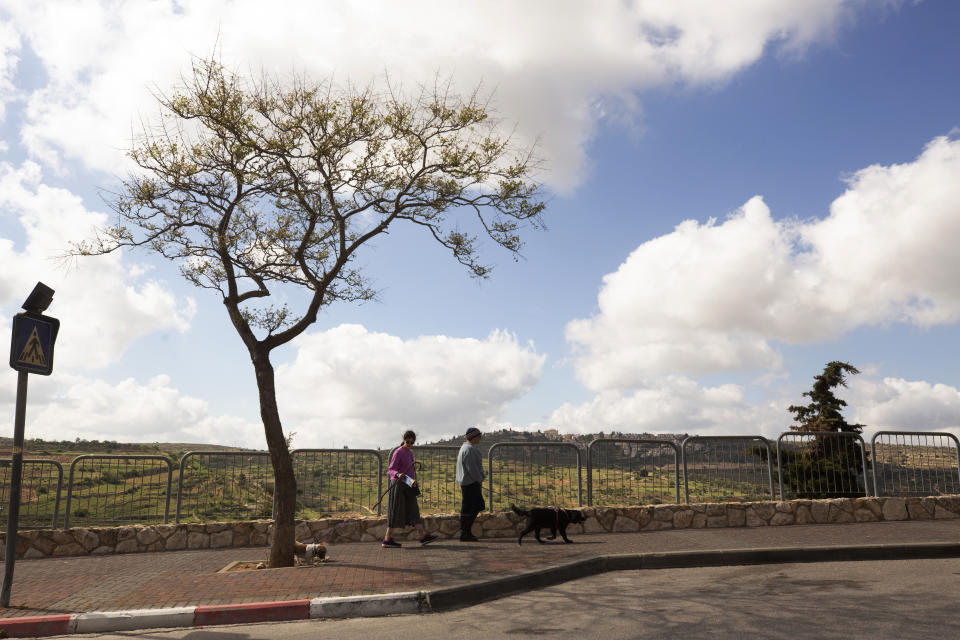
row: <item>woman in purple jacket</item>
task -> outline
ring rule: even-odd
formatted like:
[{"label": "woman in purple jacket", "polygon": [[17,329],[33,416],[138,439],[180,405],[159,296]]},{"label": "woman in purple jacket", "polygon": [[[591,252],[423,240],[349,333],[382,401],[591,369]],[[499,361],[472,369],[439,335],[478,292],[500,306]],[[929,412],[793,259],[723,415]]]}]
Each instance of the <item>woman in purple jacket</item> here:
[{"label": "woman in purple jacket", "polygon": [[401,544],[393,539],[393,533],[395,529],[414,525],[420,535],[419,542],[425,545],[437,540],[437,536],[425,532],[417,501],[419,490],[416,484],[416,473],[412,448],[416,439],[415,432],[408,430],[403,435],[403,444],[394,451],[388,467],[389,487],[387,528],[381,546],[385,548],[401,548]]}]

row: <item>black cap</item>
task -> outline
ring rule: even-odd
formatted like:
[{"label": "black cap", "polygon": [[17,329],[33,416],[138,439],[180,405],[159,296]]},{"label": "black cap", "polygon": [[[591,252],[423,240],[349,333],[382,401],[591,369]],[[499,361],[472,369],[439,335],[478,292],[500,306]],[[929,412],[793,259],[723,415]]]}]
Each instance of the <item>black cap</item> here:
[{"label": "black cap", "polygon": [[465,437],[468,441],[469,440],[477,436],[481,435],[481,431],[476,427],[471,427],[466,430]]}]

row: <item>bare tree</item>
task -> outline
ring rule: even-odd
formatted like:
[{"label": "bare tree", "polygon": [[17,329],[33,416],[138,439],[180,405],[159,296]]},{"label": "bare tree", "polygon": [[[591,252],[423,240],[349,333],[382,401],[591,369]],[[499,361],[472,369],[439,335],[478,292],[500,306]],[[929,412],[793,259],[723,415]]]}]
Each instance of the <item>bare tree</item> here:
[{"label": "bare tree", "polygon": [[[270,566],[293,565],[296,481],[277,406],[271,351],[295,338],[316,321],[319,310],[336,301],[354,302],[371,299],[375,292],[356,261],[357,249],[401,222],[422,227],[475,277],[486,278],[490,269],[479,261],[476,239],[482,233],[517,257],[521,248],[520,226],[541,227],[542,189],[532,178],[535,162],[529,150],[518,152],[492,121],[490,105],[475,91],[465,98],[451,92],[449,83],[422,89],[409,99],[398,91],[341,87],[300,77],[284,83],[273,77],[246,78],[213,59],[195,61],[192,72],[172,96],[157,95],[162,119],[145,125],[128,153],[138,167],[107,200],[117,217],[115,224],[73,247],[78,255],[101,255],[125,247],[144,247],[178,263],[183,276],[194,285],[219,291],[231,322],[249,352],[256,376],[262,421],[275,477],[276,519]],[[276,289],[293,285],[306,292],[304,309],[269,303]],[[475,224],[476,234],[462,230]]]}]

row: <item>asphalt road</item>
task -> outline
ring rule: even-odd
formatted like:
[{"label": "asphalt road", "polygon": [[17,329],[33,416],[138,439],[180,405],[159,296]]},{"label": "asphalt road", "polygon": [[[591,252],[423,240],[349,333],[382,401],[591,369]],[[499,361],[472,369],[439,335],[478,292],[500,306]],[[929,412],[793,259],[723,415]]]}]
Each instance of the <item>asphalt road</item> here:
[{"label": "asphalt road", "polygon": [[381,618],[306,621],[83,636],[90,639],[204,640],[350,638],[410,638],[416,640],[461,638],[512,639],[528,637],[577,638],[788,638],[792,639],[853,638],[960,638],[960,618],[956,614],[960,593],[960,559],[800,564],[612,572],[445,613]]}]

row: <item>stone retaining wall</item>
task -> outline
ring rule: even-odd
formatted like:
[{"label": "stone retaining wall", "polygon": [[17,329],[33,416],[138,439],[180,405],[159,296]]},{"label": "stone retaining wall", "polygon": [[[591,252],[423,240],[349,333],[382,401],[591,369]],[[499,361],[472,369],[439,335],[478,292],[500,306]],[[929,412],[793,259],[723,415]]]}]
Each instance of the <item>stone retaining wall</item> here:
[{"label": "stone retaining wall", "polygon": [[[582,507],[586,522],[567,528],[571,534],[611,532],[628,532],[694,528],[771,526],[900,520],[960,519],[960,495],[922,498],[870,498],[690,504],[622,507]],[[273,522],[268,520],[238,522],[190,523],[117,527],[73,528],[65,530],[35,530],[18,532],[17,556],[28,558],[238,547],[266,547],[272,540]],[[364,517],[352,519],[334,518],[297,522],[296,537],[303,542],[311,542],[318,536],[328,543],[381,540],[386,528],[386,517]],[[473,534],[491,538],[518,536],[524,519],[511,512],[481,513],[473,527]],[[459,530],[459,516],[453,514],[425,517],[426,530],[445,538],[457,537]],[[5,533],[0,533],[0,559],[5,553]],[[414,536],[412,528],[400,539]]]}]

